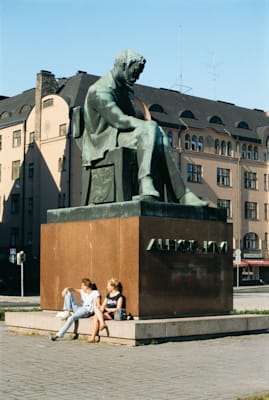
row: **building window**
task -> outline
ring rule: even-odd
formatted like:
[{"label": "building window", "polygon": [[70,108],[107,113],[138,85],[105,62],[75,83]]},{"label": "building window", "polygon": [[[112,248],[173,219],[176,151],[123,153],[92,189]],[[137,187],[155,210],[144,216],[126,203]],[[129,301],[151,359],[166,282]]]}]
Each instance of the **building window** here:
[{"label": "building window", "polygon": [[58,208],[62,207],[61,206],[61,193],[58,193]]},{"label": "building window", "polygon": [[265,203],[264,206],[264,219],[267,220],[269,219],[268,216],[269,216],[268,213],[269,207],[269,203]]},{"label": "building window", "polygon": [[216,139],[215,142],[215,154],[219,154],[220,150],[220,144],[218,139]]},{"label": "building window", "polygon": [[21,130],[17,130],[13,132],[13,147],[17,147],[21,146]]},{"label": "building window", "polygon": [[197,149],[197,137],[196,135],[192,135],[192,142],[191,149],[194,151],[198,150]]},{"label": "building window", "polygon": [[30,132],[29,135],[29,144],[33,144],[35,141],[35,132]]},{"label": "building window", "polygon": [[19,179],[20,173],[20,160],[17,160],[12,162],[12,180],[14,180]]},{"label": "building window", "polygon": [[63,194],[59,193],[58,196],[58,208],[62,208],[66,207],[66,195],[64,192]]},{"label": "building window", "polygon": [[251,233],[247,233],[244,237],[244,248],[247,249],[257,250],[259,247],[259,239],[257,234],[252,232]]},{"label": "building window", "polygon": [[250,161],[252,158],[252,146],[250,145],[249,144],[247,153],[247,157]]},{"label": "building window", "polygon": [[232,218],[231,207],[231,202],[230,200],[222,199],[218,199],[217,204],[218,207],[221,208],[225,208],[227,212],[227,218]]},{"label": "building window", "polygon": [[31,246],[33,241],[33,233],[31,232],[27,232],[27,246]]},{"label": "building window", "polygon": [[269,136],[266,141],[266,148],[264,156],[264,160],[266,161],[269,160]]},{"label": "building window", "polygon": [[238,123],[237,126],[238,128],[245,129],[249,129],[249,125],[244,121],[242,121]]},{"label": "building window", "polygon": [[246,159],[246,152],[247,154],[246,150],[246,146],[244,143],[242,146],[241,158],[244,159]]},{"label": "building window", "polygon": [[227,154],[228,156],[232,156],[232,144],[233,143],[229,142],[227,144]]},{"label": "building window", "polygon": [[226,186],[230,187],[231,185],[230,173],[230,169],[218,168],[217,169],[217,185],[220,186]]},{"label": "building window", "polygon": [[149,107],[149,111],[155,112],[164,113],[164,110],[162,106],[158,104],[153,104]]},{"label": "building window", "polygon": [[169,145],[173,148],[173,135],[171,131],[169,131],[165,134],[167,135]]},{"label": "building window", "polygon": [[48,107],[53,106],[54,100],[53,102],[53,98],[50,98],[43,101],[43,108],[47,108]]},{"label": "building window", "polygon": [[58,159],[58,172],[62,172],[66,170],[66,158],[64,155],[63,157]]},{"label": "building window", "polygon": [[190,136],[191,135],[187,134],[185,136],[185,150],[190,150]]},{"label": "building window", "polygon": [[264,246],[263,246],[266,251],[268,248],[268,234],[266,231],[264,234]]},{"label": "building window", "polygon": [[257,207],[257,203],[255,202],[245,202],[245,219],[257,220],[258,218]]},{"label": "building window", "polygon": [[254,146],[254,153],[253,151],[254,160],[258,160],[259,158],[258,147],[256,146]]},{"label": "building window", "polygon": [[247,189],[252,189],[256,190],[257,188],[257,177],[256,173],[246,171],[244,174],[244,187]]},{"label": "building window", "polygon": [[2,150],[2,135],[0,135],[0,150]]},{"label": "building window", "polygon": [[15,248],[19,246],[19,228],[15,227],[16,228],[11,228],[10,242],[11,246],[9,247],[15,247]]},{"label": "building window", "polygon": [[226,143],[227,142],[223,141],[221,143],[221,155],[226,155]]},{"label": "building window", "polygon": [[12,194],[11,197],[11,213],[14,214],[18,214],[20,210],[20,195],[18,194]]},{"label": "building window", "polygon": [[264,174],[264,190],[267,191],[269,190],[269,174]]},{"label": "building window", "polygon": [[34,176],[34,163],[29,163],[28,166],[28,178],[32,179]]},{"label": "building window", "polygon": [[10,117],[11,115],[9,112],[5,111],[3,111],[0,116],[0,119],[6,119]]},{"label": "building window", "polygon": [[202,166],[188,163],[187,166],[187,181],[191,182],[200,183],[202,182]]},{"label": "building window", "polygon": [[66,136],[67,130],[67,124],[63,124],[59,125],[59,136]]},{"label": "building window", "polygon": [[198,150],[199,152],[203,152],[204,150],[204,140],[202,136],[199,136],[198,143]]},{"label": "building window", "polygon": [[209,119],[210,124],[211,123],[218,124],[223,124],[223,123],[220,117],[216,115],[215,115],[213,116]]},{"label": "building window", "polygon": [[195,117],[192,111],[190,110],[184,110],[180,115],[180,117],[186,118],[195,119]]},{"label": "building window", "polygon": [[33,213],[33,197],[29,197],[28,200],[28,210],[27,208],[28,215],[32,215]]}]

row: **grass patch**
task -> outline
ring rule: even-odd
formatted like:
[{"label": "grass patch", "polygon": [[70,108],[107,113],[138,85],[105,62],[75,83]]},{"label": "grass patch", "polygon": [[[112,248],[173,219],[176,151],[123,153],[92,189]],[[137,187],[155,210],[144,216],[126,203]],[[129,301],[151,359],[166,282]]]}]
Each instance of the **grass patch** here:
[{"label": "grass patch", "polygon": [[237,398],[237,400],[269,400],[269,393],[264,393],[264,394],[249,396],[251,397]]},{"label": "grass patch", "polygon": [[0,308],[0,321],[4,321],[5,319],[5,313],[8,312],[34,312],[41,311],[41,309],[40,307],[26,308],[20,308],[16,307],[18,308]]},{"label": "grass patch", "polygon": [[233,315],[242,314],[257,314],[264,315],[269,314],[269,310],[259,310],[256,309],[252,310],[233,310],[229,313]]}]

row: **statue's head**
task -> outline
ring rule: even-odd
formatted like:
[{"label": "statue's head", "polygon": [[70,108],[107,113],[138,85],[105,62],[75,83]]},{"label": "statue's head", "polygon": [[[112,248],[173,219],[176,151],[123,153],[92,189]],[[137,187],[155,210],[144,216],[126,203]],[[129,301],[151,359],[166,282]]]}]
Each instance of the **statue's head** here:
[{"label": "statue's head", "polygon": [[132,86],[139,77],[143,70],[146,62],[145,58],[139,54],[129,49],[123,51],[119,53],[115,59],[113,71],[114,76],[117,80],[130,86]]}]

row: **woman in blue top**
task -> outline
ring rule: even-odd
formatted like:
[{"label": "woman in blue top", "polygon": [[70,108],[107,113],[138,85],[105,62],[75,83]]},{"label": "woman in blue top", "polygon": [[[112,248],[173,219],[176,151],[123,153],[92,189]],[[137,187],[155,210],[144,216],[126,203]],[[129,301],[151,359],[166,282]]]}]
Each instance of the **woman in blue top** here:
[{"label": "woman in blue top", "polygon": [[114,315],[115,311],[122,309],[123,305],[123,296],[119,290],[120,284],[118,280],[112,277],[107,284],[107,289],[108,293],[103,303],[99,309],[101,313],[95,312],[94,318],[93,329],[91,337],[88,339],[88,343],[93,343],[96,341],[95,338],[99,331],[99,326],[102,331],[106,327],[105,323],[101,319],[101,314],[104,320],[110,320],[114,319]]}]

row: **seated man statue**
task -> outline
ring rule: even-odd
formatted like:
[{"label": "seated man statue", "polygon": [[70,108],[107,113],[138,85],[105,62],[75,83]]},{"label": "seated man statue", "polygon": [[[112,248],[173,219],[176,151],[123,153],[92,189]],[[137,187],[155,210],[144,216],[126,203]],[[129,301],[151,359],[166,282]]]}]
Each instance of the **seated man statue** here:
[{"label": "seated man statue", "polygon": [[82,139],[82,159],[83,167],[89,168],[98,160],[103,159],[107,151],[120,147],[136,149],[137,153],[139,191],[138,199],[160,199],[159,187],[161,187],[160,180],[165,184],[169,191],[171,201],[187,205],[204,206],[208,204],[201,200],[185,185],[173,155],[172,149],[165,132],[160,128],[156,122],[137,118],[134,106],[133,86],[144,68],[146,60],[140,55],[130,50],[124,50],[116,57],[113,69],[97,81],[90,87],[86,96],[84,108],[84,131]]}]

